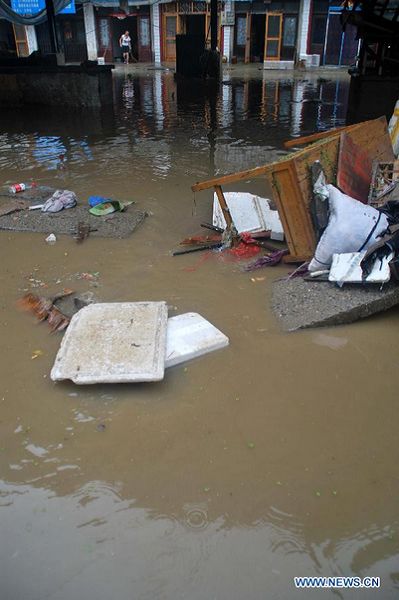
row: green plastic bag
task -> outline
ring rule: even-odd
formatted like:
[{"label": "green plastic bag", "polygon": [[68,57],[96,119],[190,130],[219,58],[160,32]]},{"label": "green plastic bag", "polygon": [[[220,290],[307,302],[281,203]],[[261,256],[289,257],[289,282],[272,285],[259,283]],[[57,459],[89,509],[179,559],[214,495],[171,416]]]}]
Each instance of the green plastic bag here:
[{"label": "green plastic bag", "polygon": [[116,200],[111,201],[98,204],[89,209],[90,213],[96,216],[105,216],[115,212],[120,212],[125,210],[125,205],[120,202]]}]

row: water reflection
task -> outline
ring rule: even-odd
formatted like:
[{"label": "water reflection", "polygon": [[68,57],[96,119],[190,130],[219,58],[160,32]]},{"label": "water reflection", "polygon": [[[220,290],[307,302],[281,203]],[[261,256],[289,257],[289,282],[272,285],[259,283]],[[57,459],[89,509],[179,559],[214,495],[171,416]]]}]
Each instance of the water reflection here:
[{"label": "water reflection", "polygon": [[[35,166],[40,166],[43,172],[57,168],[58,157],[64,154],[67,160],[82,165],[88,160],[95,160],[99,173],[106,163],[109,173],[120,174],[119,164],[122,160],[136,176],[155,166],[155,177],[164,178],[171,172],[187,171],[196,178],[254,166],[275,159],[284,152],[283,143],[286,139],[316,130],[322,130],[344,124],[349,82],[345,78],[336,76],[330,80],[314,77],[304,78],[270,78],[266,71],[257,78],[246,80],[232,77],[227,72],[219,86],[197,82],[175,82],[171,73],[156,71],[145,76],[119,75],[115,78],[115,94],[119,99],[114,116],[107,112],[82,111],[77,118],[72,114],[65,116],[53,111],[31,115],[25,111],[21,122],[13,118],[10,127],[6,113],[0,116],[0,124],[5,132],[0,141],[0,168],[18,170],[21,174]],[[198,154],[210,154],[206,173],[198,163]],[[164,167],[156,169],[160,155],[164,158]]]},{"label": "water reflection", "polygon": [[[291,515],[271,507],[261,520],[244,528],[231,523],[227,528],[228,516],[209,519],[210,504],[185,504],[173,514],[165,514],[138,507],[136,501],[122,498],[121,485],[92,480],[70,495],[58,496],[44,487],[33,488],[26,485],[16,485],[1,481],[0,511],[7,511],[8,518],[2,518],[0,555],[3,573],[2,592],[8,600],[28,597],[34,600],[49,597],[65,600],[84,593],[87,599],[128,598],[133,584],[135,598],[176,598],[183,594],[193,598],[213,597],[261,599],[266,585],[269,597],[295,598],[298,592],[292,588],[293,577],[299,574],[337,576],[355,574],[361,577],[371,575],[381,577],[386,590],[398,588],[396,580],[399,554],[398,542],[391,539],[399,533],[390,526],[375,524],[350,536],[320,538],[317,542],[308,536],[306,524]],[[352,591],[340,590],[339,598],[353,598]],[[333,598],[337,593],[323,589],[323,597]],[[362,589],[362,597],[372,598]],[[384,598],[395,597],[386,592]]]}]

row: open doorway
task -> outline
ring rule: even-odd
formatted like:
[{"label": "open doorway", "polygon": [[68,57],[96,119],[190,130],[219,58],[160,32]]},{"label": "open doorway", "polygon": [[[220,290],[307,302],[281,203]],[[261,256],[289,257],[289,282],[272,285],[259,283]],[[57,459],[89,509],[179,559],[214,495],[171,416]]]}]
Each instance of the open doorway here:
[{"label": "open doorway", "polygon": [[138,37],[137,16],[131,16],[123,19],[113,18],[112,21],[112,44],[114,60],[118,58],[122,59],[122,51],[119,45],[119,41],[120,37],[125,31],[129,31],[132,49],[131,52],[133,60],[137,61],[139,59],[138,54]]},{"label": "open doorway", "polygon": [[195,15],[190,14],[182,16],[182,22],[183,32],[188,35],[192,35],[199,36],[203,39],[203,43],[205,44],[205,39],[206,31],[205,33],[206,23],[206,19],[205,14],[201,14]]},{"label": "open doorway", "polygon": [[251,14],[251,41],[250,58],[251,62],[263,62],[264,57],[265,39],[265,29],[266,23],[265,18],[265,14]]},{"label": "open doorway", "polygon": [[17,33],[10,22],[4,20],[0,20],[0,55],[5,57],[10,56],[16,56],[17,47],[16,42],[18,36],[15,34]]}]

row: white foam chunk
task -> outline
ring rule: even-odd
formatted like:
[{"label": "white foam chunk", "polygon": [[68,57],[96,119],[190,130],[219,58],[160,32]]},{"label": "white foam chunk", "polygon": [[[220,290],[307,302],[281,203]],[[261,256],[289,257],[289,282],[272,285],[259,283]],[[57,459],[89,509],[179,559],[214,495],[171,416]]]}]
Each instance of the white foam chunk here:
[{"label": "white foam chunk", "polygon": [[[270,209],[270,200],[249,193],[241,192],[225,192],[224,195],[234,224],[238,233],[247,232],[252,232],[271,231],[271,239],[284,240],[284,230],[277,210]],[[225,229],[226,227],[226,222],[218,201],[216,194],[214,194],[213,215],[213,225]]]},{"label": "white foam chunk", "polygon": [[165,366],[170,367],[225,347],[229,345],[229,339],[220,331],[209,322],[197,313],[187,313],[169,318],[167,328],[167,341]]},{"label": "white foam chunk", "polygon": [[51,374],[51,380],[56,381],[70,379],[77,384],[159,381],[164,377],[167,323],[167,306],[165,302],[146,302],[130,303],[100,303],[87,306],[74,315],[61,343]]},{"label": "white foam chunk", "polygon": [[362,252],[333,254],[332,263],[329,275],[329,281],[339,283],[387,283],[390,279],[390,270],[389,263],[394,256],[394,252],[380,259],[376,259],[368,276],[363,281],[363,274],[361,262],[367,252]]}]

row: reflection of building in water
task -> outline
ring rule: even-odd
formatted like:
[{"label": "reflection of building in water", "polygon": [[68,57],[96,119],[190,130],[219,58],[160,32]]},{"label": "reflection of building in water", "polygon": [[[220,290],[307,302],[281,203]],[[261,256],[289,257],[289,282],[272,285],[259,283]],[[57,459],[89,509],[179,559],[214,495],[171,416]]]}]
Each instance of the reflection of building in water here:
[{"label": "reflection of building in water", "polygon": [[277,119],[280,107],[279,99],[280,85],[279,81],[273,81],[268,82],[265,77],[263,78],[262,85],[262,100],[261,104],[260,117],[263,123],[271,118]]},{"label": "reflection of building in water", "polygon": [[58,136],[35,136],[35,143],[32,154],[38,163],[48,169],[56,169],[60,167],[61,156],[65,157],[66,161],[72,161],[76,160],[80,162],[93,160],[92,152],[89,144],[86,139],[63,138]]},{"label": "reflection of building in water", "polygon": [[242,85],[234,87],[234,111],[235,115],[246,114],[248,109],[248,82],[246,82]]},{"label": "reflection of building in water", "polygon": [[342,81],[337,80],[334,82],[330,82],[328,86],[324,81],[320,85],[319,97],[321,101],[318,107],[317,120],[317,129],[321,130],[341,126],[346,123],[346,116],[349,93],[349,86]]},{"label": "reflection of building in water", "polygon": [[313,119],[316,111],[316,130],[325,130],[344,125],[346,121],[346,110],[349,92],[348,82],[339,78],[333,81],[294,81],[292,96],[293,94],[291,121],[291,136],[300,136],[305,124]]},{"label": "reflection of building in water", "polygon": [[134,102],[134,86],[133,82],[130,78],[126,78],[123,84],[122,89],[122,96],[124,103],[124,105],[125,109],[129,109],[133,108]]},{"label": "reflection of building in water", "polygon": [[227,173],[240,171],[258,166],[276,159],[279,156],[269,149],[266,145],[262,146],[253,145],[249,146],[241,145],[235,145],[219,142],[217,145],[215,153],[215,173]]},{"label": "reflection of building in water", "polygon": [[159,71],[154,74],[154,111],[155,117],[156,127],[158,131],[162,131],[163,127],[164,117],[162,99],[162,79],[161,74]]},{"label": "reflection of building in water", "polygon": [[164,124],[165,128],[169,128],[170,126],[176,122],[177,112],[176,84],[174,80],[172,75],[166,75],[162,77],[162,102],[164,117]]},{"label": "reflection of building in water", "polygon": [[223,85],[222,90],[222,107],[221,122],[221,126],[225,128],[230,127],[233,121],[233,114],[231,109],[232,105],[232,85]]},{"label": "reflection of building in water", "polygon": [[[223,105],[226,111],[230,112],[235,117],[241,118],[252,117],[258,119],[264,123],[268,123],[279,120],[281,115],[286,113],[287,106],[291,100],[291,85],[284,87],[281,81],[275,80],[268,80],[266,76],[261,80],[246,81],[242,83],[229,86],[230,94]],[[227,99],[230,98],[230,109],[227,108]]]},{"label": "reflection of building in water", "polygon": [[[222,85],[213,86],[194,81],[175,81],[171,73],[155,70],[150,77],[128,77],[125,81],[124,93],[125,97],[121,111],[122,118],[134,121],[135,135],[134,145],[145,138],[152,141],[162,135],[162,141],[166,140],[165,156],[169,162],[175,152],[180,152],[179,140],[174,133],[179,124],[186,123],[186,132],[192,144],[210,153],[211,173],[229,172],[253,167],[262,163],[278,159],[284,151],[283,141],[314,131],[314,122],[320,130],[344,124],[349,81],[345,78],[327,80],[313,76],[305,79],[271,78],[265,70],[263,77],[244,80],[235,78],[225,79]],[[152,144],[145,146],[153,154]]]}]

